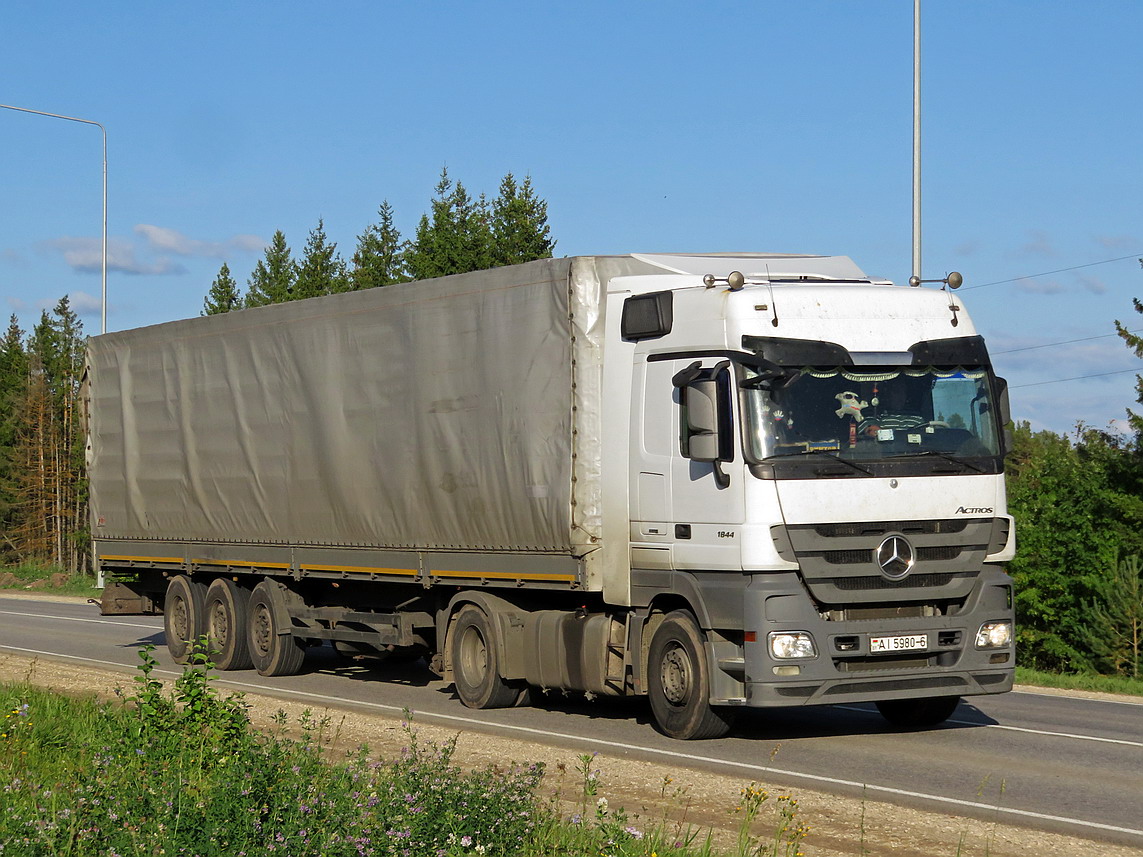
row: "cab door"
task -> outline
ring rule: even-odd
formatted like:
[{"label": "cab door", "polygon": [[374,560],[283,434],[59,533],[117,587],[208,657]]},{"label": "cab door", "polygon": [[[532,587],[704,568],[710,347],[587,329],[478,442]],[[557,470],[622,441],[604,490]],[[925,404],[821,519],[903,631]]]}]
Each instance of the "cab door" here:
[{"label": "cab door", "polygon": [[717,358],[657,359],[652,355],[643,366],[642,395],[633,395],[634,416],[642,425],[642,431],[633,433],[632,468],[633,519],[632,524],[633,564],[642,567],[667,567],[683,570],[741,570],[741,526],[744,519],[743,471],[738,443],[735,371],[730,364]]}]

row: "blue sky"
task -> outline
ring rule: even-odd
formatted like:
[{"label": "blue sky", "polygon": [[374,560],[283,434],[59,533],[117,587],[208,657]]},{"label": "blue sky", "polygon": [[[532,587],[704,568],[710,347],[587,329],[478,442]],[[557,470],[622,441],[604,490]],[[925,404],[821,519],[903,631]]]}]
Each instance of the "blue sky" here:
[{"label": "blue sky", "polygon": [[[494,194],[503,173],[530,174],[548,209],[559,255],[651,251],[752,250],[850,255],[866,272],[904,282],[911,267],[912,3],[907,0],[764,2],[432,2],[100,4],[46,1],[7,7],[0,53],[0,103],[97,120],[108,128],[110,257],[108,327],[116,330],[195,315],[223,260],[243,287],[272,232],[281,228],[297,254],[320,217],[346,259],[383,199],[395,206],[398,227],[409,236],[428,204],[443,165],[472,192]],[[964,301],[1012,386],[1013,414],[1038,426],[1067,432],[1078,419],[1100,427],[1125,416],[1140,363],[1112,333],[1114,318],[1143,329],[1130,298],[1143,296],[1142,58],[1143,3],[923,0],[924,268],[927,278],[958,270],[965,275]],[[94,127],[0,109],[0,310],[28,327],[63,295],[70,295],[90,334],[99,332],[100,134]]]}]

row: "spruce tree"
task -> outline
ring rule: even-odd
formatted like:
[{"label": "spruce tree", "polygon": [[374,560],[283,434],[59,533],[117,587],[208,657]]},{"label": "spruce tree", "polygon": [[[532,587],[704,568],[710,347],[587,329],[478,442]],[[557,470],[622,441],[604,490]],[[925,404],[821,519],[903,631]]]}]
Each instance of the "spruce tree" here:
[{"label": "spruce tree", "polygon": [[1100,671],[1139,679],[1143,644],[1143,564],[1138,557],[1132,556],[1113,565],[1109,576],[1100,580],[1097,586],[1097,598],[1088,603],[1088,621],[1081,626],[1081,636],[1090,649],[1100,660]]},{"label": "spruce tree", "polygon": [[406,281],[408,277],[405,270],[404,251],[400,235],[394,225],[393,210],[387,199],[379,208],[379,222],[368,226],[358,239],[357,248],[352,258],[352,269],[350,273],[350,288],[357,291]]},{"label": "spruce tree", "polygon": [[270,244],[265,251],[264,258],[258,262],[249,280],[245,303],[246,307],[257,307],[291,300],[296,274],[289,247],[283,232],[279,229],[274,235]]},{"label": "spruce tree", "polygon": [[317,227],[310,232],[302,259],[296,266],[295,280],[292,299],[302,299],[347,291],[349,287],[345,264],[336,250],[336,243],[329,241],[325,233],[323,221],[320,217]]},{"label": "spruce tree", "polygon": [[203,316],[219,314],[243,308],[243,300],[236,283],[232,276],[228,265],[224,261],[204,301]]},{"label": "spruce tree", "polygon": [[487,202],[483,195],[474,201],[460,182],[453,183],[443,167],[431,206],[431,215],[423,215],[406,256],[407,269],[414,279],[424,279],[488,268],[494,264],[493,241]]},{"label": "spruce tree", "polygon": [[[17,489],[16,445],[21,405],[29,382],[29,365],[24,343],[25,333],[19,326],[17,318],[13,313],[8,328],[0,342],[0,533],[13,533],[19,525],[19,507]],[[5,539],[0,542],[0,561],[13,561],[17,559],[9,539]]]},{"label": "spruce tree", "polygon": [[[1129,332],[1126,325],[1116,319],[1115,324],[1118,334],[1137,357],[1143,358],[1143,336]],[[1129,423],[1136,434],[1136,442],[1138,447],[1143,449],[1143,414],[1138,414],[1128,409],[1128,415]],[[1137,402],[1143,406],[1143,376],[1136,375],[1136,382]],[[1134,297],[1133,302],[1136,311],[1143,314],[1143,302]],[[1143,259],[1139,259],[1141,266],[1143,266]]]},{"label": "spruce tree", "polygon": [[522,185],[518,185],[510,171],[501,181],[499,196],[493,201],[491,222],[494,248],[494,260],[496,265],[510,265],[551,257],[555,246],[547,220],[547,203],[535,195],[530,176],[526,177]]}]

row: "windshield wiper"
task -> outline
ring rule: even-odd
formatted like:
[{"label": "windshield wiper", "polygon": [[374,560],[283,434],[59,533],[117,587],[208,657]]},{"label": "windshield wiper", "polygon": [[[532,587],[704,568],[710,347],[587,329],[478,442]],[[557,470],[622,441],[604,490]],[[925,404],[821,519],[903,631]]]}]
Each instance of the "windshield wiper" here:
[{"label": "windshield wiper", "polygon": [[867,475],[872,475],[872,472],[861,466],[832,452],[826,450],[812,449],[807,449],[794,452],[779,453],[766,457],[767,461],[777,458],[801,457],[809,455],[823,456],[850,467],[858,471]]},{"label": "windshield wiper", "polygon": [[937,456],[951,463],[959,465],[965,468],[969,468],[979,473],[987,473],[984,469],[965,459],[932,449],[927,449],[889,455],[884,457],[887,459],[897,459],[909,457],[932,456]]}]

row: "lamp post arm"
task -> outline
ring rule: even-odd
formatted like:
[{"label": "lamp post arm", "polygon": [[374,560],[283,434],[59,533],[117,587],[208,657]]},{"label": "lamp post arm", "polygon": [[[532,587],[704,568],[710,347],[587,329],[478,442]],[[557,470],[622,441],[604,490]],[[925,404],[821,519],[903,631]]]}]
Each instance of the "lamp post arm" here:
[{"label": "lamp post arm", "polygon": [[0,108],[92,125],[97,127],[102,131],[103,153],[103,204],[102,217],[103,221],[102,232],[101,333],[106,333],[107,327],[106,319],[107,313],[107,288],[106,284],[107,272],[107,138],[106,127],[97,121],[3,104],[0,104]]}]

